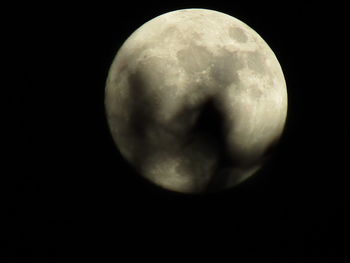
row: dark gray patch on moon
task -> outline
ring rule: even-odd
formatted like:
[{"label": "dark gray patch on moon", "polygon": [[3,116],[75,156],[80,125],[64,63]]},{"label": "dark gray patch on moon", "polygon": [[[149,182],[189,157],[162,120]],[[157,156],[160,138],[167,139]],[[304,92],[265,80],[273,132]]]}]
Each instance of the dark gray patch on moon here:
[{"label": "dark gray patch on moon", "polygon": [[248,68],[261,74],[265,74],[266,73],[266,69],[265,60],[261,53],[259,52],[249,52],[246,54],[247,58],[247,64]]},{"label": "dark gray patch on moon", "polygon": [[161,33],[159,37],[162,42],[165,38],[171,38],[169,39],[175,38],[180,34],[179,29],[175,26],[171,26],[169,27],[168,27]]},{"label": "dark gray patch on moon", "polygon": [[225,49],[222,49],[220,55],[215,57],[214,62],[214,64],[211,69],[211,76],[223,86],[227,86],[233,82],[237,82],[239,81],[238,70],[242,68],[244,66],[242,61],[238,57],[236,52],[230,52]]},{"label": "dark gray patch on moon", "polygon": [[211,191],[219,189],[227,182],[229,173],[222,173],[223,167],[227,167],[233,165],[232,158],[229,153],[226,142],[226,136],[227,132],[224,125],[223,126],[225,116],[223,114],[218,108],[214,100],[213,99],[209,99],[202,105],[200,113],[192,130],[191,133],[193,140],[191,144],[191,150],[205,153],[205,157],[204,160],[194,160],[193,165],[203,165],[203,161],[215,158],[215,162],[213,167],[206,167],[206,170],[202,168],[202,172],[210,173],[210,178],[206,185],[207,191]]},{"label": "dark gray patch on moon", "polygon": [[137,73],[134,73],[140,76],[139,77],[143,79],[145,88],[145,90],[151,89],[152,91],[152,87],[156,87],[161,85],[164,83],[165,75],[165,71],[168,64],[168,61],[164,59],[157,57],[150,57],[143,61],[138,64],[137,69]]},{"label": "dark gray patch on moon", "polygon": [[[152,85],[148,77],[152,78],[150,72],[154,70],[153,74],[159,73],[156,69],[147,67],[148,63],[146,63],[132,74],[130,74],[128,79],[129,85],[129,97],[131,98],[126,106],[128,110],[127,124],[124,128],[123,135],[124,140],[123,145],[131,149],[129,158],[138,167],[142,167],[144,162],[145,164],[149,156],[160,151],[166,151],[167,145],[171,144],[173,145],[175,141],[178,141],[177,137],[177,133],[160,125],[155,120],[155,116],[159,110],[159,104],[157,103],[156,92],[150,90],[149,85]],[[161,85],[162,81],[162,77],[156,77],[157,85]],[[173,89],[173,87],[169,87],[169,89]]]},{"label": "dark gray patch on moon", "polygon": [[180,153],[180,156],[182,156],[182,162],[180,162],[176,168],[176,171],[180,174],[193,175],[193,191],[201,191],[203,187],[206,182],[205,178],[209,178],[212,174],[212,168],[211,161],[215,161],[217,155],[217,151],[215,143],[210,138],[206,138],[203,134],[192,134],[193,138],[184,148]]},{"label": "dark gray patch on moon", "polygon": [[229,29],[229,35],[230,37],[238,42],[242,43],[246,42],[248,38],[247,37],[243,30],[237,27],[232,27],[230,28]]},{"label": "dark gray patch on moon", "polygon": [[212,53],[208,51],[205,47],[193,44],[190,44],[190,46],[177,52],[177,57],[180,63],[184,68],[187,74],[188,73],[198,73],[208,68],[211,62],[213,57]]}]

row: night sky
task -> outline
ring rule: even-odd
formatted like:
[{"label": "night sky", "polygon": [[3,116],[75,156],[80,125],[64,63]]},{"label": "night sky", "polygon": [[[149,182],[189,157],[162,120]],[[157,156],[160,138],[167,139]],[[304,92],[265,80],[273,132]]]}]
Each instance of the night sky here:
[{"label": "night sky", "polygon": [[[10,25],[16,76],[9,89],[16,89],[17,94],[11,102],[14,108],[20,108],[20,114],[15,116],[17,125],[12,152],[14,157],[4,177],[10,179],[4,184],[5,194],[3,209],[7,223],[3,225],[5,232],[5,262],[85,262],[111,262],[161,260],[199,261],[203,259],[216,262],[224,259],[235,262],[347,262],[344,258],[349,247],[349,218],[345,216],[349,205],[347,157],[347,113],[346,92],[348,84],[344,80],[348,66],[342,63],[347,53],[344,7],[331,3],[299,4],[294,1],[282,1],[277,5],[244,1],[230,1],[159,3],[148,1],[142,4],[130,1],[124,5],[97,2],[93,4],[27,4],[14,7]],[[275,53],[284,71],[288,92],[288,116],[284,134],[271,160],[258,174],[232,190],[210,195],[182,195],[165,191],[146,182],[124,161],[114,144],[107,125],[104,108],[104,88],[109,67],[117,51],[127,37],[141,25],[156,16],[166,12],[189,7],[207,8],[223,12],[242,20],[260,34]]]}]

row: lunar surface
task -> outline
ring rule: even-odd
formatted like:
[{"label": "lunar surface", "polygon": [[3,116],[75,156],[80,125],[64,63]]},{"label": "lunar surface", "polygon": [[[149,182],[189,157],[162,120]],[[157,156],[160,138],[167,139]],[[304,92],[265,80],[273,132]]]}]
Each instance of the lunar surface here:
[{"label": "lunar surface", "polygon": [[274,53],[263,39],[251,28],[236,18],[220,12],[206,9],[183,9],[160,15],[141,26],[126,40],[119,50],[110,68],[106,84],[105,103],[107,117],[112,136],[123,157],[147,180],[167,190],[184,193],[202,193],[218,191],[232,187],[244,181],[260,169],[269,155],[270,149],[277,142],[283,131],[287,112],[287,94],[286,85],[281,67]]}]

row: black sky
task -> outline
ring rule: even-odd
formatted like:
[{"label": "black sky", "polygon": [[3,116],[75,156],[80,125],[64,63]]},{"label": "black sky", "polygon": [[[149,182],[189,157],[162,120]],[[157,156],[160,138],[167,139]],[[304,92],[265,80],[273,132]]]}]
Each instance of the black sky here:
[{"label": "black sky", "polygon": [[[20,133],[15,139],[15,151],[21,158],[16,158],[7,174],[10,179],[5,185],[4,211],[8,222],[5,240],[8,262],[94,262],[121,261],[126,255],[127,261],[177,258],[182,261],[189,259],[199,260],[203,258],[220,262],[221,257],[236,262],[258,262],[346,262],[342,258],[348,248],[348,220],[345,216],[348,203],[347,139],[346,83],[342,81],[348,67],[341,62],[346,56],[346,38],[344,8],[335,3],[321,4],[317,2],[308,4],[281,1],[276,5],[262,1],[258,4],[247,1],[179,2],[166,4],[151,2],[141,4],[130,1],[124,5],[98,2],[91,4],[26,4],[15,8],[15,14],[10,20],[14,51],[13,55],[20,88],[15,100],[22,112],[17,115]],[[165,192],[140,179],[119,154],[109,133],[104,112],[104,86],[110,64],[123,41],[137,28],[152,18],[165,12],[188,7],[208,8],[224,12],[245,22],[261,35],[276,54],[286,77],[289,100],[289,111],[285,132],[273,158],[259,174],[231,191],[203,196],[186,196]]]}]

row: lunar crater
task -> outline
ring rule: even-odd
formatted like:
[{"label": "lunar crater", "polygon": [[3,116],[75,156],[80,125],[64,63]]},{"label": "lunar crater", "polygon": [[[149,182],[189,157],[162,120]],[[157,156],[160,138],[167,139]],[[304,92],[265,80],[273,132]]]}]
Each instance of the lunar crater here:
[{"label": "lunar crater", "polygon": [[237,27],[230,27],[229,30],[229,36],[234,40],[241,43],[245,43],[248,39],[248,38],[246,34],[241,28]]}]

